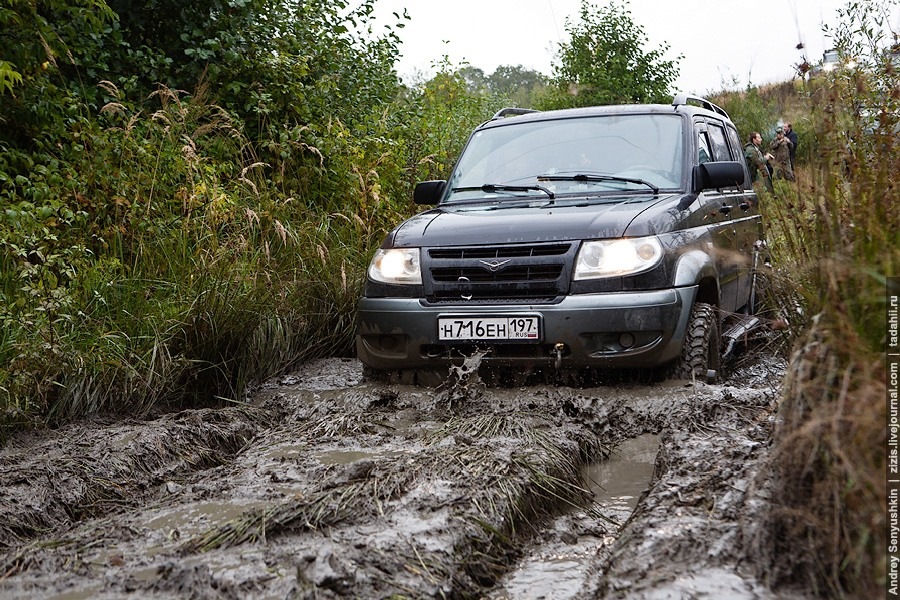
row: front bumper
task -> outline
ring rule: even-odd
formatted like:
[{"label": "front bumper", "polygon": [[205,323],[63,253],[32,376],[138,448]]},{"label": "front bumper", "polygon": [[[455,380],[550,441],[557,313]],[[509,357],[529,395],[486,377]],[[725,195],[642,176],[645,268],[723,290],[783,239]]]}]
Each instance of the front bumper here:
[{"label": "front bumper", "polygon": [[[571,295],[554,304],[429,305],[418,299],[392,298],[362,298],[358,306],[358,330],[356,345],[358,357],[365,365],[377,369],[428,369],[461,362],[464,357],[478,351],[487,351],[482,362],[498,365],[616,368],[651,368],[671,361],[679,356],[697,286],[665,290]],[[466,316],[524,315],[539,315],[542,323],[542,338],[532,342],[447,342],[438,340],[438,317],[443,315]]]}]

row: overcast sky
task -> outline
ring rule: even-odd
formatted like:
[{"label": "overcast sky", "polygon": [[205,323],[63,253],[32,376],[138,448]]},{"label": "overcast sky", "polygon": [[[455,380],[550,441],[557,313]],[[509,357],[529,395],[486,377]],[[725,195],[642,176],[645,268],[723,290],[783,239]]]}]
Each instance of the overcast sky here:
[{"label": "overcast sky", "polygon": [[[848,0],[631,0],[628,5],[633,21],[642,27],[648,38],[648,50],[670,45],[665,58],[671,60],[683,54],[675,88],[698,95],[733,87],[733,80],[740,87],[789,80],[804,55],[813,63],[821,60],[823,51],[833,46],[822,30],[822,24],[837,25],[837,9],[846,6]],[[418,73],[430,73],[432,65],[446,55],[456,66],[464,61],[490,74],[499,65],[520,65],[549,75],[558,44],[567,38],[566,19],[579,17],[580,0],[377,0],[376,11],[379,20],[392,18],[390,13],[406,8],[411,19],[399,32],[403,41],[398,72],[408,82]],[[609,0],[593,0],[595,6],[606,6]],[[806,48],[799,50],[795,47],[802,42]]]}]

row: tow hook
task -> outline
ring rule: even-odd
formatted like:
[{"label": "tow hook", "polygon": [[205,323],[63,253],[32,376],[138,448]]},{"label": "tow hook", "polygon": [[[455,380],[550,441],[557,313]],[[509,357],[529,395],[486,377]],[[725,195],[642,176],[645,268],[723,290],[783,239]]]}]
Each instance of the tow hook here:
[{"label": "tow hook", "polygon": [[554,359],[554,365],[557,371],[561,368],[562,364],[563,357],[563,353],[565,349],[565,343],[557,342],[554,347],[554,349],[550,352]]}]

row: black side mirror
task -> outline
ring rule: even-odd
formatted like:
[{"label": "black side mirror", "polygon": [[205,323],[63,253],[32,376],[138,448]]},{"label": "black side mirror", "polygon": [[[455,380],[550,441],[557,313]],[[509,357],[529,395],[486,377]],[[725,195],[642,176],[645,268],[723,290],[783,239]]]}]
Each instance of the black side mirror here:
[{"label": "black side mirror", "polygon": [[414,192],[413,199],[415,204],[422,205],[437,205],[443,194],[447,183],[445,180],[433,180],[417,183]]},{"label": "black side mirror", "polygon": [[745,164],[735,161],[722,161],[720,162],[708,162],[695,166],[693,170],[693,178],[694,192],[699,192],[708,189],[715,189],[742,186],[745,180]]}]

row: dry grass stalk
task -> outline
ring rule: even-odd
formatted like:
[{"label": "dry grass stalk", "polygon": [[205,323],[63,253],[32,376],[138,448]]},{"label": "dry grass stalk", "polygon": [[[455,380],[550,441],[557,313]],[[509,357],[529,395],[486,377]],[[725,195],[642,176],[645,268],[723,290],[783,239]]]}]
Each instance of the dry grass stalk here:
[{"label": "dry grass stalk", "polygon": [[817,327],[810,331],[804,343],[794,355],[786,382],[781,424],[777,433],[778,442],[773,460],[779,479],[776,501],[780,505],[771,516],[770,531],[779,562],[774,567],[776,580],[796,583],[830,597],[877,597],[886,571],[885,514],[887,492],[883,464],[886,439],[886,382],[883,361],[870,352],[851,356],[847,351],[859,347],[851,341]]}]

